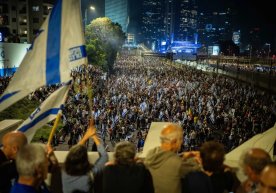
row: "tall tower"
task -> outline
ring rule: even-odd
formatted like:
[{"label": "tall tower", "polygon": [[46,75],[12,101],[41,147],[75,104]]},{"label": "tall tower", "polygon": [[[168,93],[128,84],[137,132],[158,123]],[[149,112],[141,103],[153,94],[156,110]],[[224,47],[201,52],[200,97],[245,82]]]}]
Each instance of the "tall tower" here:
[{"label": "tall tower", "polygon": [[165,17],[164,21],[165,31],[165,37],[169,44],[173,42],[174,38],[174,30],[175,16],[174,11],[175,13],[174,6],[174,0],[165,0]]},{"label": "tall tower", "polygon": [[199,38],[201,43],[206,46],[210,46],[216,44],[217,44],[221,41],[230,40],[232,39],[233,31],[233,13],[231,9],[229,8],[225,8],[227,9],[222,9],[218,11],[209,11],[201,12],[199,15]]},{"label": "tall tower", "polygon": [[179,9],[178,13],[179,15],[177,23],[178,23],[178,27],[177,36],[178,40],[186,41],[189,40],[193,40],[194,38],[194,34],[196,33],[197,23],[197,8],[195,0],[181,0],[180,2]]},{"label": "tall tower", "polygon": [[148,47],[153,47],[153,45],[158,45],[160,40],[165,33],[164,24],[164,19],[163,4],[164,0],[143,0],[142,13],[142,33],[144,41]]},{"label": "tall tower", "polygon": [[129,24],[128,6],[128,0],[105,0],[105,16],[111,19],[113,23],[118,23],[122,26],[122,30],[125,32],[127,32],[128,22]]}]

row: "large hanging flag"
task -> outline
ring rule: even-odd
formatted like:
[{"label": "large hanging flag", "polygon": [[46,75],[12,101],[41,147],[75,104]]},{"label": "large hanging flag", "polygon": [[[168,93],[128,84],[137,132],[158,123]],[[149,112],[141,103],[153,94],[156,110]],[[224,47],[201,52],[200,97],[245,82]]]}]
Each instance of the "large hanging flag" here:
[{"label": "large hanging flag", "polygon": [[84,43],[84,36],[82,24],[80,5],[80,0],[58,0],[40,29],[38,34],[21,63],[21,64],[4,93],[0,98],[0,112],[38,88],[45,85],[49,85],[66,82],[70,79],[70,72],[71,68],[86,63],[87,61],[86,53]]},{"label": "large hanging flag", "polygon": [[28,118],[16,129],[22,132],[24,132],[28,139],[28,142],[31,142],[32,139],[37,130],[47,123],[55,119],[58,113],[61,113],[61,109],[65,103],[70,85],[70,83],[66,84],[64,84],[64,85],[54,92],[36,109],[33,112]]}]

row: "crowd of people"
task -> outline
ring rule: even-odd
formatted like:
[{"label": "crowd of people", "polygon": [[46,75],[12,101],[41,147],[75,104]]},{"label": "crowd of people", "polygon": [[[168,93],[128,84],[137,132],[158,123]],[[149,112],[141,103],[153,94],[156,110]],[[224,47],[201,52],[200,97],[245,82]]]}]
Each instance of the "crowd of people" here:
[{"label": "crowd of people", "polygon": [[65,130],[69,136],[69,145],[76,144],[78,140],[85,131],[87,124],[86,118],[89,114],[89,100],[86,93],[88,92],[87,81],[92,78],[93,86],[92,113],[97,127],[105,143],[107,139],[114,143],[124,140],[135,142],[138,149],[142,146],[150,126],[151,122],[178,122],[186,131],[184,138],[183,149],[196,149],[205,141],[209,139],[216,139],[224,144],[227,151],[236,147],[254,135],[264,131],[268,129],[274,125],[276,118],[275,96],[266,93],[250,86],[222,76],[211,76],[195,69],[191,69],[185,66],[176,66],[167,61],[157,58],[150,57],[146,58],[141,58],[134,56],[127,56],[123,55],[118,57],[115,66],[114,73],[107,77],[106,75],[92,67],[87,69],[81,68],[72,73],[76,85],[70,92],[63,118]]},{"label": "crowd of people", "polygon": [[[241,182],[237,177],[232,167],[224,165],[225,153],[224,145],[216,141],[208,141],[203,143],[198,151],[185,152],[182,154],[178,154],[182,147],[184,130],[179,124],[173,123],[167,123],[161,128],[160,136],[160,145],[151,149],[148,153],[145,158],[137,158],[135,145],[128,141],[123,141],[116,144],[114,158],[109,158],[100,139],[99,138],[93,121],[90,120],[85,133],[78,143],[72,147],[66,156],[65,163],[60,166],[51,146],[42,144],[34,143],[27,144],[27,137],[23,133],[16,131],[10,132],[4,135],[2,139],[3,146],[0,150],[0,193],[87,193],[91,192],[100,193],[137,193],[141,192],[148,193],[223,193],[227,192],[244,193],[274,193],[276,189],[276,164],[265,150],[258,148],[251,148],[247,150],[241,158],[241,168],[246,176],[246,180]],[[89,163],[89,157],[85,143],[90,137],[96,144],[99,156],[94,164]],[[55,183],[45,183],[49,172],[55,180]],[[55,176],[56,171],[61,171],[61,175]]]},{"label": "crowd of people", "polygon": [[[142,149],[148,131],[152,121],[177,122],[186,130],[183,140],[183,150],[196,150],[205,140],[215,139],[225,145],[226,151],[230,151],[254,135],[264,131],[273,126],[276,120],[276,97],[249,85],[218,75],[210,75],[198,70],[190,68],[184,65],[174,65],[169,61],[160,58],[150,57],[129,56],[123,54],[117,58],[114,68],[114,73],[107,75],[95,67],[80,67],[72,71],[73,83],[66,105],[63,111],[63,131],[54,137],[56,146],[60,141],[68,143],[69,148],[78,142],[86,130],[88,123],[86,117],[92,114],[101,139],[106,145],[109,140],[112,144],[124,140],[134,142],[138,151]],[[42,101],[59,86],[44,87],[29,95],[29,99]],[[1,89],[5,87],[9,79],[3,79]],[[90,91],[92,97],[88,97]]]},{"label": "crowd of people", "polygon": [[2,76],[4,77],[0,77],[0,96],[4,91],[5,89],[8,85],[11,79],[11,77],[9,76]]},{"label": "crowd of people", "polygon": [[[247,179],[241,182],[231,167],[224,165],[225,154],[255,134],[265,131],[274,125],[276,116],[275,97],[243,83],[217,75],[212,76],[183,65],[179,66],[165,60],[151,57],[143,58],[122,55],[118,57],[113,73],[108,75],[94,67],[80,67],[72,72],[73,82],[62,116],[63,129],[55,136],[54,140],[67,142],[69,149],[64,164],[60,166],[51,146],[33,143],[27,144],[26,136],[20,132],[9,132],[2,139],[3,146],[0,150],[0,193],[16,192],[33,193],[39,192],[48,193],[86,193],[91,192],[102,193],[121,192],[134,193],[138,192],[153,193],[223,193],[227,192],[246,193],[256,192],[260,193],[275,192],[276,186],[276,166],[269,154],[261,148],[250,148],[240,159],[241,167]],[[136,158],[137,151],[141,150],[151,123],[155,121],[170,122],[165,124],[160,134],[160,146],[152,148],[144,158]],[[55,85],[50,87],[44,87],[29,95],[28,99],[42,101],[59,86]],[[90,138],[94,144],[99,156],[94,164],[90,165],[87,145]],[[106,145],[109,141],[115,146],[114,158],[108,157]],[[45,181],[49,172],[53,175],[52,183],[46,185]],[[56,176],[56,172],[61,170],[61,174]],[[88,119],[92,114],[92,119]]]}]

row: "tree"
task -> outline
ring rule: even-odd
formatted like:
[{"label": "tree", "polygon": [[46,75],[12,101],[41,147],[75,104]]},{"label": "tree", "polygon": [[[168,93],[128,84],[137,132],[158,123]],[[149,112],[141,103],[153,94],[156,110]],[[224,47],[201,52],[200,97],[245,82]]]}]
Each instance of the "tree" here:
[{"label": "tree", "polygon": [[104,17],[102,18],[98,18],[92,21],[86,28],[85,34],[87,47],[88,57],[89,62],[95,65],[101,66],[103,70],[107,71],[111,71],[113,68],[114,62],[116,58],[117,53],[122,46],[125,40],[125,35],[122,30],[121,26],[117,23],[113,23],[108,17]]}]

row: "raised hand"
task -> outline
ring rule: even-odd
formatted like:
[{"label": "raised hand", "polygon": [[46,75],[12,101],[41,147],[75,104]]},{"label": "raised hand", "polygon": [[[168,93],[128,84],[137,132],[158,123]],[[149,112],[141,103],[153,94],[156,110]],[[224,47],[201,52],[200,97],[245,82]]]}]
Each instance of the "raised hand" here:
[{"label": "raised hand", "polygon": [[94,124],[94,119],[91,118],[89,121],[88,129],[87,130],[85,135],[88,135],[89,137],[93,137],[91,136],[96,135],[96,128]]}]

